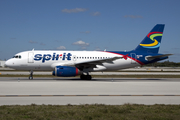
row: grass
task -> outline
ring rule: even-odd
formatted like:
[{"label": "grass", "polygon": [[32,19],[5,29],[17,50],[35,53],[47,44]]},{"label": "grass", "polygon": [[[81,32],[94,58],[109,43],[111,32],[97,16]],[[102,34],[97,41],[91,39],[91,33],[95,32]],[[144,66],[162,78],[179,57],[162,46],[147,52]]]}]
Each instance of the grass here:
[{"label": "grass", "polygon": [[0,119],[5,120],[11,120],[9,119],[18,120],[25,120],[23,119],[29,120],[33,119],[34,120],[82,120],[138,120],[142,119],[147,120],[149,119],[154,120],[179,120],[180,118],[180,105],[140,105],[134,104],[114,105],[105,105],[101,104],[85,105],[69,105],[71,104],[65,105],[38,105],[33,104],[29,105],[22,106],[18,105],[6,105],[0,106]]}]

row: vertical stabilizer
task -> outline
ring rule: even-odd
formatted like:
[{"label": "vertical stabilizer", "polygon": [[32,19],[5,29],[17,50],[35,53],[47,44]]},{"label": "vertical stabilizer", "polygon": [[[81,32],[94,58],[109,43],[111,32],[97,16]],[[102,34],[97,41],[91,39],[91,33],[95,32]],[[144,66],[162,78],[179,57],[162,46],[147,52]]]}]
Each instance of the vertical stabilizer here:
[{"label": "vertical stabilizer", "polygon": [[137,47],[136,47],[135,51],[142,51],[148,53],[158,53],[161,42],[161,39],[163,34],[164,26],[166,25],[162,24],[157,24],[147,35]]}]

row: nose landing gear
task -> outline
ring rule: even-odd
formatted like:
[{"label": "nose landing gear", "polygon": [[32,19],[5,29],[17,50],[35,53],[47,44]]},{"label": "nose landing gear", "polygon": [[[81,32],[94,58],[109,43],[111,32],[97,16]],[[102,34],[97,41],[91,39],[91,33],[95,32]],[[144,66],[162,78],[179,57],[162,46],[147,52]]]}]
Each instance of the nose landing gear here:
[{"label": "nose landing gear", "polygon": [[33,78],[33,71],[31,69],[29,79],[30,80],[34,79]]}]

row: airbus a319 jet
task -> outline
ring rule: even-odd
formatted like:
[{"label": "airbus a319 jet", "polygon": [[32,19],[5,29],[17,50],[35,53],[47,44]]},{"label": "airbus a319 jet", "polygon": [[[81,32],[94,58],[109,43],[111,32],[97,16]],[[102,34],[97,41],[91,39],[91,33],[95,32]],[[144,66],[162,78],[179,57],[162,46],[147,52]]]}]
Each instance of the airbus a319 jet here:
[{"label": "airbus a319 jet", "polygon": [[128,51],[46,51],[38,50],[26,51],[18,53],[12,58],[6,61],[5,65],[11,68],[13,68],[17,70],[23,70],[30,71],[30,74],[29,79],[33,79],[33,71],[39,71],[37,70],[45,71],[43,70],[54,71],[51,73],[55,76],[64,77],[70,77],[80,75],[80,79],[85,80],[91,80],[92,78],[89,72],[104,71],[118,70],[122,69],[135,67],[140,66],[151,63],[166,59],[167,59],[170,54],[160,54],[158,53],[165,24],[157,24],[145,37],[141,42],[134,50]]}]

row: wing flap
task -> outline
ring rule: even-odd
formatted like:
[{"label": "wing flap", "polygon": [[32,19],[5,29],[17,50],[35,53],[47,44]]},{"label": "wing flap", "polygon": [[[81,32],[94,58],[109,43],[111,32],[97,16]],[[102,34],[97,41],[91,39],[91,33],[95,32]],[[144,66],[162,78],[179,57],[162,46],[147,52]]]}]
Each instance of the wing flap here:
[{"label": "wing flap", "polygon": [[78,64],[101,64],[105,62],[112,62],[118,59],[122,59],[124,57],[120,57],[116,56],[117,57],[108,58],[95,60],[91,60],[82,62],[75,62],[76,66]]},{"label": "wing flap", "polygon": [[101,65],[101,66],[104,64],[101,64],[106,62],[107,63],[112,63],[113,65],[113,61],[118,60],[116,59],[121,59],[124,57],[116,56],[116,57],[101,59],[96,60],[92,60],[81,62],[76,62],[74,63],[77,68],[81,70],[88,68],[97,68],[97,65]]}]

